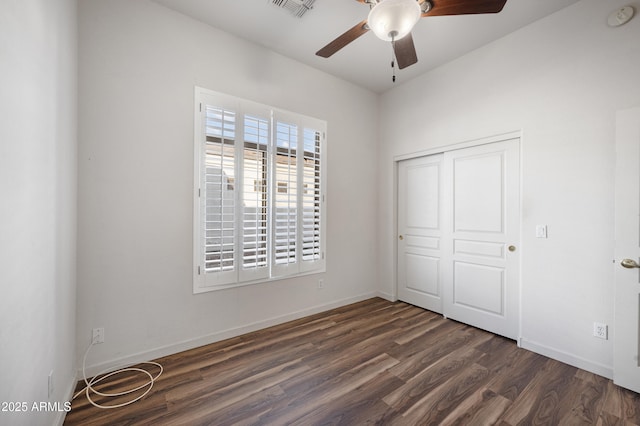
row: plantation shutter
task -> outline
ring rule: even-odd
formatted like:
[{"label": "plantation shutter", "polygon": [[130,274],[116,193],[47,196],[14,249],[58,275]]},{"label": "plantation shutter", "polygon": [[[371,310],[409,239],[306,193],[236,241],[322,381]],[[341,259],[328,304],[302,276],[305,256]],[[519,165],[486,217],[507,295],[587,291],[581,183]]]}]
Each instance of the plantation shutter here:
[{"label": "plantation shutter", "polygon": [[204,223],[203,260],[203,268],[207,278],[207,285],[215,285],[226,284],[235,280],[237,261],[235,254],[236,235],[235,228],[236,207],[235,194],[236,156],[235,152],[236,134],[236,112],[228,109],[207,105],[204,109],[205,118],[204,169],[204,184],[200,195],[204,200]]},{"label": "plantation shutter", "polygon": [[303,184],[301,193],[302,203],[302,270],[307,270],[315,268],[315,264],[322,260],[323,256],[321,242],[322,200],[321,183],[321,143],[323,135],[321,131],[304,127],[303,137],[303,167],[302,178]]},{"label": "plantation shutter", "polygon": [[244,135],[242,177],[243,181],[242,192],[243,209],[242,220],[242,267],[240,271],[240,280],[247,280],[268,277],[268,222],[269,218],[268,203],[268,148],[270,136],[270,118],[268,113],[263,117],[246,114],[244,118]]},{"label": "plantation shutter", "polygon": [[196,87],[194,155],[194,293],[219,289],[304,273],[323,272],[325,267],[324,167],[325,161],[324,147],[326,122],[198,88]]},{"label": "plantation shutter", "polygon": [[275,129],[274,147],[275,155],[274,163],[275,163],[273,195],[273,229],[274,237],[273,241],[274,273],[280,275],[297,272],[298,268],[298,240],[298,162],[297,153],[299,132],[296,124],[287,123],[276,118],[274,123]]}]

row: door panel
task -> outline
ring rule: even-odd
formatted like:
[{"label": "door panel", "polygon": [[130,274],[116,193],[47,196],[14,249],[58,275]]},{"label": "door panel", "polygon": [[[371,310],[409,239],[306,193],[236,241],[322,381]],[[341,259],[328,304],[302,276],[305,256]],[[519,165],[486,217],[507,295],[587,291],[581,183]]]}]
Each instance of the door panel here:
[{"label": "door panel", "polygon": [[519,155],[519,140],[509,140],[445,153],[444,163],[451,165],[451,172],[447,174],[448,194],[452,201],[450,215],[451,225],[444,240],[451,244],[451,248],[443,258],[443,262],[452,266],[443,268],[443,281],[452,285],[445,285],[444,300],[444,313],[448,317],[516,340],[519,329],[519,253],[509,251],[506,247],[513,246],[517,251],[520,230]]},{"label": "door panel", "polygon": [[504,177],[502,172],[504,160],[502,153],[480,154],[469,154],[455,151],[450,154],[453,160],[454,222],[454,231],[459,232],[479,232],[483,233],[492,232],[501,233],[503,228],[505,201],[502,189],[504,182]]},{"label": "door panel", "polygon": [[442,154],[400,162],[398,170],[398,262],[398,294],[400,299],[438,313],[442,313],[441,260],[441,192]]},{"label": "door panel", "polygon": [[454,251],[455,253],[472,255],[490,258],[497,258],[499,259],[504,258],[505,250],[505,245],[501,243],[497,243],[477,241],[455,240],[454,243]]},{"label": "door panel", "polygon": [[406,280],[406,285],[407,289],[423,293],[430,296],[439,297],[439,265],[440,259],[434,257],[407,252],[406,257],[407,264],[406,271],[407,275]]},{"label": "door panel", "polygon": [[439,205],[438,201],[439,193],[439,186],[440,164],[436,163],[426,163],[428,164],[410,166],[406,168],[406,178],[407,192],[412,195],[407,197],[406,220],[406,226],[413,229],[425,229],[436,230],[439,226]]},{"label": "door panel", "polygon": [[498,315],[504,315],[505,308],[503,297],[505,291],[504,272],[504,268],[499,268],[463,262],[454,262],[454,275],[453,304],[480,311],[486,313]]},{"label": "door panel", "polygon": [[640,269],[622,267],[621,260],[630,259],[640,263],[640,107],[618,112],[616,126],[616,150],[617,156],[615,186],[615,295],[614,350],[614,383],[640,393],[640,338]]}]

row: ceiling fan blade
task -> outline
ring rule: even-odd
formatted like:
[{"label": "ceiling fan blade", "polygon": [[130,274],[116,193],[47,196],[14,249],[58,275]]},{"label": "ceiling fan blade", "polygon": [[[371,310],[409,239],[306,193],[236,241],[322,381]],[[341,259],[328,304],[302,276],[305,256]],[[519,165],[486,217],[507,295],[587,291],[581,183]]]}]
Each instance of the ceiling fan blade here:
[{"label": "ceiling fan blade", "polygon": [[366,24],[367,20],[365,19],[344,33],[324,47],[317,52],[316,51],[316,55],[326,58],[330,57],[332,55],[356,39],[364,34],[370,30]]},{"label": "ceiling fan blade", "polygon": [[432,0],[433,5],[430,11],[422,14],[423,17],[428,16],[439,16],[456,15],[473,14],[496,13],[500,12],[503,8],[507,0]]},{"label": "ceiling fan blade", "polygon": [[393,46],[397,63],[400,70],[414,64],[418,61],[417,56],[416,50],[414,44],[411,33],[410,33],[401,39],[393,42]]}]

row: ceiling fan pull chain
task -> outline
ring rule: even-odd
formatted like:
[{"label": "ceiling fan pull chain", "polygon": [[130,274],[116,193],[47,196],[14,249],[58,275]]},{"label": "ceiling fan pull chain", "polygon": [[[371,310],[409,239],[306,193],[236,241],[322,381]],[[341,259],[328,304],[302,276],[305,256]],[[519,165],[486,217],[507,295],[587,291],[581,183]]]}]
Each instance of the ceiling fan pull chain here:
[{"label": "ceiling fan pull chain", "polygon": [[396,80],[395,69],[395,53],[394,44],[393,46],[394,41],[392,40],[391,44],[392,48],[392,58],[391,62],[392,74],[392,81],[394,84]]}]

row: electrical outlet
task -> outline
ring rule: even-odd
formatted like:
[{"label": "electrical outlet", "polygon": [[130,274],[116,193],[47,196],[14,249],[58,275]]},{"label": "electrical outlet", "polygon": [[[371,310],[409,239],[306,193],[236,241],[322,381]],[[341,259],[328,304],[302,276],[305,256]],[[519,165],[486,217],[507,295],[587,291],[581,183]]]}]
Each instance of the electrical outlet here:
[{"label": "electrical outlet", "polygon": [[97,344],[104,343],[104,328],[94,328],[92,332],[92,344]]},{"label": "electrical outlet", "polygon": [[318,282],[318,289],[323,289],[324,287],[324,279],[319,279]]},{"label": "electrical outlet", "polygon": [[54,373],[52,369],[48,377],[48,399],[51,399],[53,395],[54,391],[53,374]]},{"label": "electrical outlet", "polygon": [[606,324],[602,323],[594,322],[593,327],[593,333],[594,337],[595,337],[607,340],[608,338],[608,327]]}]

